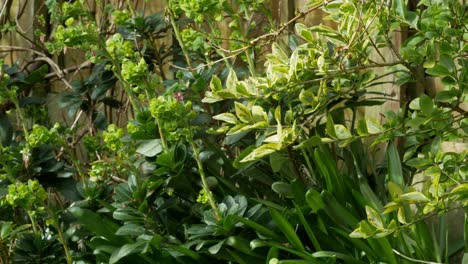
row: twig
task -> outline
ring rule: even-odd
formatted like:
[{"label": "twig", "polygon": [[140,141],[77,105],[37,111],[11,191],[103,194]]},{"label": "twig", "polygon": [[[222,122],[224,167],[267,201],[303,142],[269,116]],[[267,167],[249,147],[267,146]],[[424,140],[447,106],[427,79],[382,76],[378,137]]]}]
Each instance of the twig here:
[{"label": "twig", "polygon": [[41,60],[47,62],[55,71],[60,78],[60,79],[68,88],[73,89],[70,83],[65,79],[65,75],[62,70],[52,59],[48,57],[43,53],[33,49],[17,46],[10,46],[0,45],[0,53],[3,52],[19,51],[30,52],[39,56],[36,60]]}]

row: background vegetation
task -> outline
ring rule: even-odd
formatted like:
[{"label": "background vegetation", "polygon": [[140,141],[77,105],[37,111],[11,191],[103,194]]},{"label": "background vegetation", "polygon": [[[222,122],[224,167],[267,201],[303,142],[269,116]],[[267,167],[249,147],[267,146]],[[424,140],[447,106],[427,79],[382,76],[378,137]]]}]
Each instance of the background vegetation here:
[{"label": "background vegetation", "polygon": [[[0,14],[1,32],[4,36],[18,35],[28,42],[26,46],[4,45],[0,81],[0,263],[318,263],[452,263],[468,261],[467,232],[468,175],[467,151],[447,147],[466,143],[468,135],[467,101],[468,65],[468,9],[465,0],[384,1],[372,0],[307,1],[305,8],[279,24],[273,11],[274,1],[252,0],[218,1],[171,0],[163,12],[147,14],[144,3],[96,1],[46,1],[34,19],[41,28],[29,39],[21,25],[6,15],[13,2],[6,0]],[[394,99],[380,88],[390,84],[400,96],[396,108],[373,118],[363,113]],[[323,23],[311,26],[301,23],[310,15],[319,12],[324,15]],[[77,66],[65,67],[63,60],[80,53],[86,60]],[[56,108],[66,118],[56,123],[57,115],[48,112]],[[14,52],[25,52],[28,56],[12,61]],[[430,89],[430,79],[441,84],[437,91]],[[54,99],[51,91],[61,91]]]}]

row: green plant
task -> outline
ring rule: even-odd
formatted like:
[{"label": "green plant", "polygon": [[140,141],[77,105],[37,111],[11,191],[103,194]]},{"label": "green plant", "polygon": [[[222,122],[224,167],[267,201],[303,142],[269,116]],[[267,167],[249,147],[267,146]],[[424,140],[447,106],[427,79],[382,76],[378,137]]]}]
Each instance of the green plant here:
[{"label": "green plant", "polygon": [[[277,26],[272,14],[273,0],[200,1],[170,0],[164,13],[146,14],[137,3],[96,1],[94,8],[88,1],[61,1],[47,0],[48,15],[37,17],[48,30],[30,39],[18,28],[6,23],[3,29],[24,37],[34,48],[10,47],[9,51],[30,51],[34,56],[9,66],[2,61],[0,80],[0,246],[3,263],[64,263],[201,263],[449,263],[451,258],[467,248],[465,239],[449,241],[448,214],[457,209],[467,211],[466,152],[446,152],[443,147],[450,142],[466,143],[467,127],[466,108],[466,1],[418,1],[418,8],[409,8],[408,1],[312,0],[290,20]],[[389,76],[395,77],[390,82],[401,94],[401,109],[382,113],[382,121],[361,114],[390,100],[385,93],[371,90],[386,84]],[[59,106],[66,120],[56,125],[43,106],[52,104],[49,95],[50,80],[56,77],[61,81]],[[301,19],[319,10],[324,11],[330,23],[311,26],[300,23]],[[77,51],[83,52],[85,63],[66,69],[60,59]],[[439,78],[443,91],[430,91],[427,78]],[[392,36],[400,33],[407,38],[397,47]],[[422,184],[415,183],[416,174],[424,174]],[[385,159],[374,158],[379,149],[385,153]]]}]

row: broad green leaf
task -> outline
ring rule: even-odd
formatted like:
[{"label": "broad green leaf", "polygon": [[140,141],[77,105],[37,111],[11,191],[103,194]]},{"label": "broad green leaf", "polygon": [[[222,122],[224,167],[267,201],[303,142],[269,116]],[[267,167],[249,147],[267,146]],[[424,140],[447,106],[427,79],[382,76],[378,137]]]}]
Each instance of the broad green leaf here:
[{"label": "broad green leaf", "polygon": [[130,244],[126,244],[117,250],[114,251],[110,257],[109,262],[111,264],[118,262],[121,259],[133,253],[135,253],[140,250],[138,249],[141,247],[146,243],[148,243],[145,241],[142,241],[134,243]]},{"label": "broad green leaf", "polygon": [[304,141],[300,141],[302,142],[300,144],[293,147],[294,149],[298,149],[307,148],[318,146],[322,144],[322,142],[321,137],[317,136],[313,136]]},{"label": "broad green leaf", "polygon": [[225,242],[225,240],[222,240],[220,241],[216,244],[208,248],[208,252],[209,252],[214,255],[217,254],[222,247]]},{"label": "broad green leaf", "polygon": [[410,109],[415,110],[421,110],[420,105],[420,98],[416,98],[410,102],[409,107]]},{"label": "broad green leaf", "polygon": [[464,183],[455,187],[449,194],[452,197],[456,200],[466,204],[468,201],[468,183]]},{"label": "broad green leaf", "polygon": [[349,234],[350,237],[355,238],[368,238],[374,235],[376,231],[376,229],[366,221],[361,221],[358,226],[353,232]]},{"label": "broad green leaf", "polygon": [[250,153],[243,159],[239,162],[245,162],[257,160],[281,149],[281,144],[279,143],[267,143],[255,149]]},{"label": "broad green leaf", "polygon": [[236,116],[230,113],[223,113],[218,115],[217,115],[213,117],[213,119],[221,121],[232,124],[236,124],[237,122],[237,120]]},{"label": "broad green leaf", "polygon": [[262,107],[254,105],[251,110],[252,111],[252,115],[255,122],[268,122],[268,118],[267,114],[263,109]]},{"label": "broad green leaf", "polygon": [[235,112],[238,119],[244,123],[253,123],[253,118],[250,111],[244,104],[237,102],[235,102]]},{"label": "broad green leaf", "polygon": [[370,224],[379,229],[384,229],[384,225],[381,217],[379,213],[378,213],[372,208],[368,206],[366,206],[365,209],[366,210],[367,218]]},{"label": "broad green leaf", "polygon": [[161,139],[154,139],[150,140],[145,140],[140,143],[136,151],[138,153],[143,155],[147,157],[153,157],[162,152],[163,148],[162,146]]},{"label": "broad green leaf", "polygon": [[221,81],[217,76],[213,75],[212,80],[211,79],[210,85],[211,91],[215,92],[219,91],[223,89]]},{"label": "broad green leaf", "polygon": [[[236,73],[233,69],[230,69],[229,73],[226,80],[226,89],[234,95],[237,93],[237,89],[236,88],[238,80]],[[218,93],[219,95],[219,90]]]},{"label": "broad green leaf", "polygon": [[432,165],[433,162],[429,159],[423,158],[414,158],[409,160],[405,163],[409,166],[414,167],[418,169],[423,169],[431,165]]},{"label": "broad green leaf", "polygon": [[447,68],[440,64],[438,64],[431,68],[428,68],[426,71],[427,74],[435,76],[444,76],[449,75],[451,74],[449,70]]},{"label": "broad green leaf", "polygon": [[285,236],[291,245],[297,249],[303,251],[304,247],[300,239],[297,235],[293,228],[285,217],[280,213],[276,210],[272,208],[270,208],[270,214],[272,218],[278,227]]},{"label": "broad green leaf", "polygon": [[144,222],[144,220],[145,216],[140,212],[132,208],[119,208],[113,212],[113,218],[118,220],[125,221],[129,221]]},{"label": "broad green leaf", "polygon": [[294,197],[290,184],[283,182],[274,182],[271,187],[273,191],[285,197],[290,198]]},{"label": "broad green leaf", "polygon": [[313,35],[304,24],[300,23],[296,23],[295,26],[295,31],[305,40],[311,43],[315,40],[314,39]]},{"label": "broad green leaf", "polygon": [[275,41],[272,46],[272,55],[273,55],[281,61],[282,63],[287,64],[289,63],[289,57],[283,50]]},{"label": "broad green leaf", "polygon": [[434,107],[432,100],[429,96],[425,95],[421,95],[420,98],[419,102],[420,108],[423,114],[430,117],[433,111]]},{"label": "broad green leaf", "polygon": [[430,200],[425,195],[420,192],[408,192],[410,193],[406,193],[400,196],[400,199],[407,202],[414,203],[425,202],[429,202]]},{"label": "broad green leaf", "polygon": [[382,133],[383,129],[381,125],[374,119],[370,118],[369,118],[365,120],[367,129],[367,132],[370,134],[377,134]]},{"label": "broad green leaf", "polygon": [[145,228],[139,225],[132,223],[127,223],[123,225],[116,231],[115,235],[121,235],[138,236],[145,233]]},{"label": "broad green leaf", "polygon": [[334,125],[334,128],[336,135],[337,138],[342,140],[351,138],[352,136],[350,132],[347,128],[340,124],[336,125]]},{"label": "broad green leaf", "polygon": [[122,236],[116,236],[115,233],[118,229],[117,225],[109,220],[105,217],[94,212],[90,210],[77,207],[72,207],[68,209],[71,214],[79,220],[80,224],[82,224],[87,230],[91,231],[94,235],[103,237],[107,240],[110,245],[117,245],[122,244]]},{"label": "broad green leaf", "polygon": [[361,136],[364,136],[369,134],[367,126],[367,120],[365,119],[360,119],[357,124],[356,128],[357,134]]}]

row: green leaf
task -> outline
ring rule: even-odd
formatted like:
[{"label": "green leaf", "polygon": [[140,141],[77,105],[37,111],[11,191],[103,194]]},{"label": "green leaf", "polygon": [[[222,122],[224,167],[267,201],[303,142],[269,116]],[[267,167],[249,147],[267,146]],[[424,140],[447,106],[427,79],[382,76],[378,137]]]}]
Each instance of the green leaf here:
[{"label": "green leaf", "polygon": [[384,225],[381,217],[379,213],[378,213],[372,208],[368,206],[365,206],[366,214],[367,214],[367,218],[370,224],[379,229],[384,229]]},{"label": "green leaf", "polygon": [[212,254],[214,255],[217,254],[225,242],[225,240],[222,240],[220,241],[216,244],[208,248],[208,251]]},{"label": "green leaf", "polygon": [[243,159],[239,162],[245,162],[257,160],[261,158],[277,151],[281,149],[281,144],[279,143],[267,143],[255,149],[250,153]]},{"label": "green leaf", "polygon": [[283,234],[284,234],[291,245],[297,249],[302,251],[304,250],[304,246],[303,246],[301,241],[295,232],[293,228],[284,216],[276,210],[272,208],[270,208],[270,214],[272,218],[276,224]]},{"label": "green leaf", "polygon": [[78,219],[80,224],[84,226],[87,230],[91,231],[94,235],[103,237],[108,240],[108,243],[112,245],[121,245],[122,237],[116,236],[115,233],[117,230],[117,225],[101,215],[99,215],[87,209],[76,207],[72,207],[68,209],[71,214]]},{"label": "green leaf", "polygon": [[210,85],[211,91],[215,92],[219,91],[223,89],[221,81],[217,76],[213,75],[212,80],[211,79]]},{"label": "green leaf", "polygon": [[422,158],[414,158],[409,160],[405,163],[409,166],[414,167],[418,169],[423,169],[431,165],[432,165],[432,161],[430,159]]},{"label": "green leaf", "polygon": [[232,93],[234,96],[237,92],[236,88],[238,80],[236,73],[233,69],[230,69],[229,73],[226,80],[226,89],[231,93]]},{"label": "green leaf", "polygon": [[126,221],[131,221],[144,222],[144,220],[145,216],[140,212],[132,208],[119,208],[113,212],[113,218],[117,220]]},{"label": "green leaf", "polygon": [[340,124],[336,125],[334,125],[334,128],[337,138],[342,140],[351,138],[352,136],[350,132],[347,128]]},{"label": "green leaf", "polygon": [[314,39],[313,35],[304,24],[300,23],[296,23],[295,26],[295,31],[305,40],[311,43],[315,40]]},{"label": "green leaf", "polygon": [[306,196],[306,201],[307,203],[314,213],[324,208],[325,206],[324,202],[323,201],[319,192],[313,189],[311,189],[307,191]]},{"label": "green leaf", "polygon": [[232,124],[236,124],[237,123],[237,119],[235,115],[230,113],[223,113],[215,116],[213,116],[213,119],[221,121]]},{"label": "green leaf", "polygon": [[113,252],[109,260],[109,263],[112,264],[117,262],[121,259],[127,256],[136,252],[146,243],[148,243],[145,241],[141,241],[134,243],[130,244],[126,244],[117,250],[113,251]]},{"label": "green leaf", "polygon": [[153,157],[162,152],[163,148],[162,146],[161,139],[154,139],[150,140],[145,140],[140,143],[136,151],[138,153],[143,155],[147,157]]},{"label": "green leaf", "polygon": [[414,203],[425,202],[429,202],[430,200],[425,195],[420,192],[408,192],[410,193],[406,193],[400,196],[400,199],[407,202]]},{"label": "green leaf", "polygon": [[306,105],[315,105],[316,101],[316,99],[313,91],[311,90],[313,89],[304,89],[300,92],[299,97],[300,102]]},{"label": "green leaf", "polygon": [[117,230],[115,234],[117,235],[121,235],[126,236],[124,235],[134,236],[138,236],[144,234],[146,229],[143,227],[139,225],[132,223],[126,223]]},{"label": "green leaf", "polygon": [[428,68],[426,71],[427,74],[435,76],[443,76],[450,75],[451,73],[447,68],[440,64],[438,64],[431,68]]},{"label": "green leaf", "polygon": [[420,107],[420,98],[416,98],[410,102],[409,107],[410,109],[414,110],[418,110],[422,109]]},{"label": "green leaf", "polygon": [[273,55],[278,59],[284,64],[288,64],[289,62],[289,57],[275,41],[272,46],[272,55]]},{"label": "green leaf", "polygon": [[328,135],[332,138],[337,138],[337,135],[335,130],[335,126],[332,118],[331,115],[328,115],[327,120],[326,127],[326,131],[327,135]]},{"label": "green leaf", "polygon": [[369,118],[365,120],[368,133],[371,134],[377,134],[382,133],[383,129],[381,125],[374,119],[370,118]]},{"label": "green leaf", "polygon": [[391,141],[388,146],[386,156],[388,167],[388,173],[390,181],[400,186],[404,186],[404,182],[403,173],[400,157],[397,149],[395,144]]},{"label": "green leaf", "polygon": [[290,198],[294,197],[290,184],[282,182],[274,182],[271,187],[273,191],[285,197]]},{"label": "green leaf", "polygon": [[268,122],[268,118],[267,114],[263,109],[262,107],[254,105],[251,110],[252,114],[252,116],[255,122]]},{"label": "green leaf", "polygon": [[235,102],[235,111],[237,118],[241,121],[245,123],[253,123],[253,118],[250,111],[244,104],[237,102]]},{"label": "green leaf", "polygon": [[300,144],[293,147],[293,149],[297,149],[308,148],[318,146],[322,144],[322,142],[321,137],[317,136],[313,136],[303,141],[302,140]]},{"label": "green leaf", "polygon": [[432,100],[429,96],[425,95],[421,95],[423,96],[420,96],[419,105],[421,110],[423,114],[430,117],[434,109],[434,106]]}]

